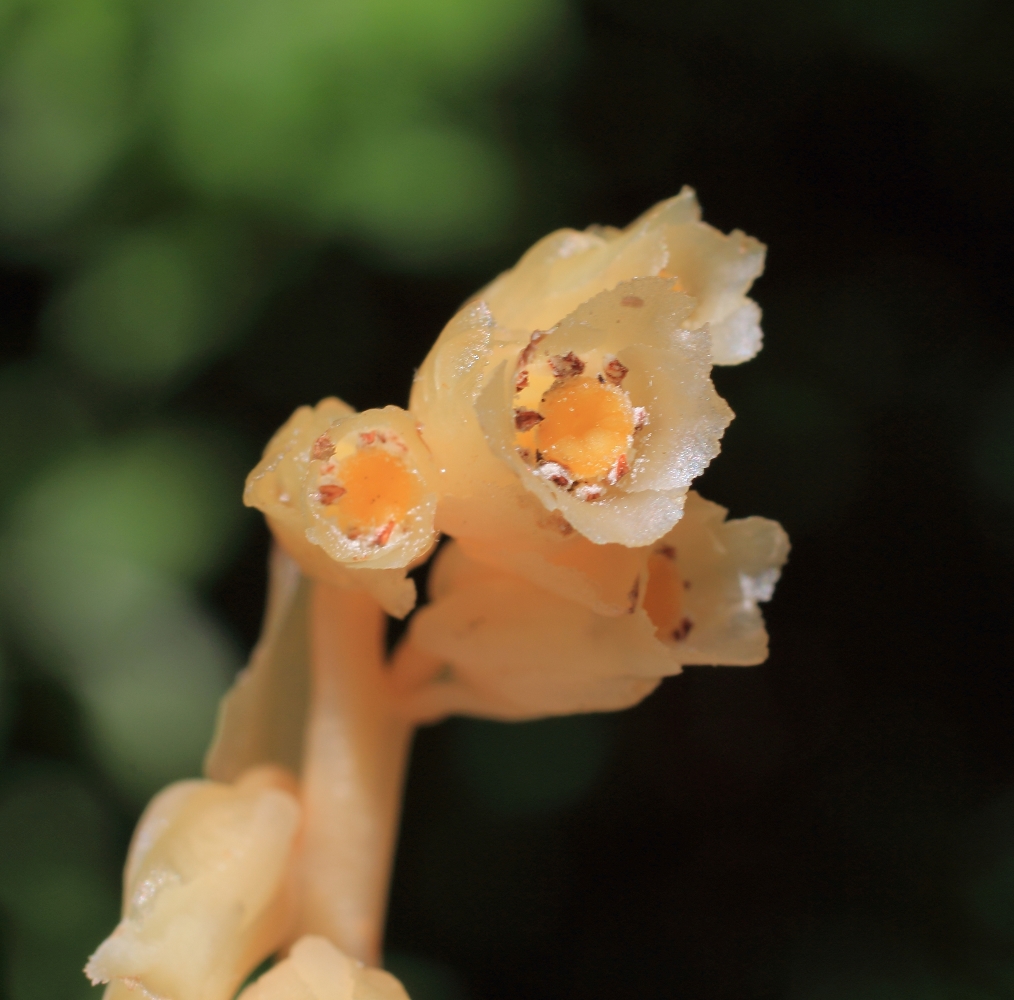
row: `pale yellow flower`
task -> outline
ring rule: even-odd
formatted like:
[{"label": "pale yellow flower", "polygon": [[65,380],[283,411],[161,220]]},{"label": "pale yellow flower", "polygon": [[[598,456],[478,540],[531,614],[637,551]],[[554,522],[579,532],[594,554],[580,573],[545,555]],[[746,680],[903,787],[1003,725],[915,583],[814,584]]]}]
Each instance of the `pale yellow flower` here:
[{"label": "pale yellow flower", "polygon": [[474,406],[490,449],[515,472],[517,482],[589,540],[597,544],[618,543],[631,547],[647,545],[668,531],[681,515],[687,489],[719,450],[719,441],[733,414],[711,385],[708,334],[684,325],[694,303],[664,278],[627,281],[579,306],[575,312],[491,371]]},{"label": "pale yellow flower", "polygon": [[427,555],[435,540],[434,522],[436,473],[430,453],[420,440],[414,419],[401,408],[390,406],[357,414],[339,399],[327,398],[313,408],[301,406],[269,442],[262,459],[248,477],[243,502],[263,511],[278,541],[300,565],[305,574],[337,586],[360,587],[375,595],[389,613],[402,618],[415,603],[414,584],[405,578],[406,568]]},{"label": "pale yellow flower", "polygon": [[[701,222],[694,192],[687,190],[655,207],[623,231],[596,226],[583,233],[564,229],[545,238],[463,308],[445,328],[417,373],[409,405],[440,468],[437,528],[455,536],[472,555],[604,613],[621,613],[625,606],[609,569],[587,571],[594,562],[579,541],[559,542],[575,531],[592,543],[642,547],[660,538],[678,521],[689,485],[718,453],[720,438],[733,415],[710,382],[711,364],[745,361],[760,349],[759,309],[745,294],[763,268],[764,246],[738,231],[727,237]],[[571,571],[574,561],[586,568],[582,575]]]},{"label": "pale yellow flower", "polygon": [[634,582],[630,614],[608,617],[543,590],[527,580],[469,559],[456,543],[443,548],[431,572],[430,603],[413,617],[407,637],[395,656],[395,678],[405,692],[408,710],[423,718],[462,713],[510,719],[623,708],[635,703],[651,692],[663,676],[679,673],[684,665],[753,665],[767,657],[767,635],[758,603],[769,599],[788,553],[788,540],[778,523],[757,517],[727,521],[725,509],[690,493],[684,517],[668,535],[645,551],[644,573]]}]

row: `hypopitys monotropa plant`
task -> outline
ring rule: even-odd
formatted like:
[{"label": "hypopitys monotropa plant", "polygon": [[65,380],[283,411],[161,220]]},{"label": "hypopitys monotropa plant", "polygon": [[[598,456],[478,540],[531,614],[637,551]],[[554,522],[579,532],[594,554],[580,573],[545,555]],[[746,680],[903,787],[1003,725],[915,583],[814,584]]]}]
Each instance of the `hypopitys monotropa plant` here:
[{"label": "hypopitys monotropa plant", "polygon": [[[759,309],[745,294],[763,266],[763,246],[739,232],[725,236],[701,222],[695,196],[687,189],[622,230],[603,228],[552,233],[452,317],[417,373],[408,411],[393,406],[357,413],[334,397],[298,410],[272,439],[248,480],[243,501],[262,510],[275,537],[264,631],[247,667],[223,702],[203,781],[181,782],[158,795],[138,825],[127,865],[123,921],[90,960],[86,972],[116,1000],[131,993],[162,1000],[226,1000],[267,956],[279,961],[241,994],[246,1000],[404,1000],[401,984],[377,969],[404,774],[414,727],[457,713],[509,720],[625,708],[689,664],[752,665],[767,658],[767,636],[757,604],[770,598],[789,548],[779,525],[759,517],[727,521],[726,512],[689,489],[715,455],[732,414],[711,383],[711,365],[746,361],[760,349]],[[406,617],[417,601],[409,571],[432,553],[441,533],[449,536],[429,576],[429,603],[416,611],[392,656],[384,654],[385,615]]]}]

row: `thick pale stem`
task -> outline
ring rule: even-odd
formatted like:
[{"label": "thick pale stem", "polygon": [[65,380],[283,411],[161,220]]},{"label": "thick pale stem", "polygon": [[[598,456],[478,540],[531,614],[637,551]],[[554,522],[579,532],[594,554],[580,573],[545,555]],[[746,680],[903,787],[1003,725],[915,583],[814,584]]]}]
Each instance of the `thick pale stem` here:
[{"label": "thick pale stem", "polygon": [[360,591],[340,589],[317,583],[314,587],[311,606],[311,695],[302,776],[305,827],[298,875],[300,907],[294,939],[306,933],[326,936],[348,954],[368,964],[380,965],[382,932],[406,767],[413,726],[394,712],[383,661],[383,614],[375,599]]}]

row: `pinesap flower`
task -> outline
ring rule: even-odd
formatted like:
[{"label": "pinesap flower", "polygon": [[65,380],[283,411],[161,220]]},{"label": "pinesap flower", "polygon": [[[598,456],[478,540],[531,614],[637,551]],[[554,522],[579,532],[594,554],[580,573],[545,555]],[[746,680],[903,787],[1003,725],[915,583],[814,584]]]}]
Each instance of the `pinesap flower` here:
[{"label": "pinesap flower", "polygon": [[[789,549],[780,526],[761,517],[728,521],[724,510],[689,489],[715,455],[732,414],[711,383],[711,366],[745,361],[760,348],[759,310],[745,294],[763,266],[764,247],[737,231],[727,237],[702,223],[694,194],[686,189],[622,230],[599,228],[550,234],[453,317],[416,374],[409,412],[392,406],[358,413],[334,397],[297,410],[271,441],[247,481],[243,502],[262,510],[276,538],[262,641],[224,703],[206,768],[213,781],[179,782],[157,797],[142,817],[127,861],[124,918],[87,964],[92,981],[108,983],[107,1000],[125,1000],[128,993],[165,1000],[227,1000],[262,959],[277,953],[279,962],[243,991],[240,1000],[408,1000],[396,978],[362,964],[378,962],[405,765],[414,725],[456,712],[511,720],[632,706],[686,664],[758,664],[767,656],[767,634],[758,604],[770,598]],[[431,553],[440,530],[455,537],[439,554],[429,579],[430,604],[416,612],[391,660],[385,659],[385,612],[402,618],[415,604],[415,586],[406,573]]]},{"label": "pinesap flower", "polygon": [[415,585],[404,577],[408,567],[426,555],[434,543],[435,469],[429,452],[420,439],[413,417],[394,405],[357,414],[337,398],[327,398],[314,407],[300,407],[270,441],[262,459],[248,477],[243,502],[263,511],[279,543],[294,557],[306,575],[339,586],[361,587],[374,594],[389,613],[402,618],[415,603]]},{"label": "pinesap flower", "polygon": [[291,919],[292,901],[287,880],[302,811],[293,793],[294,779],[279,768],[263,767],[248,771],[234,786],[210,781],[184,781],[168,787],[153,800],[138,823],[126,864],[123,920],[90,959],[85,971],[94,983],[110,983],[106,998],[162,997],[174,1000],[230,1000],[251,970],[282,944]]},{"label": "pinesap flower", "polygon": [[653,690],[663,676],[679,673],[684,665],[754,665],[767,657],[767,635],[758,604],[769,599],[788,553],[788,538],[776,522],[757,517],[728,521],[725,509],[690,493],[684,517],[674,529],[644,552],[644,572],[637,582],[630,614],[609,617],[537,587],[527,580],[470,559],[456,543],[440,552],[431,574],[431,603],[415,614],[394,662],[395,681],[403,687],[410,710],[426,719],[458,712],[509,719],[623,708],[636,703]]},{"label": "pinesap flower", "polygon": [[[594,564],[577,540],[560,545],[574,531],[595,545],[649,546],[677,523],[688,487],[714,457],[732,414],[709,379],[712,363],[737,363],[755,355],[760,346],[759,310],[745,294],[763,267],[764,246],[738,231],[727,237],[701,222],[694,192],[688,190],[657,206],[625,230],[594,227],[583,234],[568,229],[548,236],[462,309],[446,327],[417,373],[409,405],[440,468],[437,528],[453,535],[473,555],[604,613],[623,613],[611,572],[574,574],[572,563]],[[630,577],[629,558],[620,577]]]},{"label": "pinesap flower", "polygon": [[511,363],[504,360],[492,371],[474,406],[490,449],[515,472],[516,481],[588,539],[596,544],[618,543],[632,548],[649,544],[670,529],[680,517],[688,487],[719,451],[719,441],[733,414],[711,385],[708,332],[688,329],[684,325],[694,303],[664,278],[646,278],[625,282],[592,298],[545,334],[534,335]]}]

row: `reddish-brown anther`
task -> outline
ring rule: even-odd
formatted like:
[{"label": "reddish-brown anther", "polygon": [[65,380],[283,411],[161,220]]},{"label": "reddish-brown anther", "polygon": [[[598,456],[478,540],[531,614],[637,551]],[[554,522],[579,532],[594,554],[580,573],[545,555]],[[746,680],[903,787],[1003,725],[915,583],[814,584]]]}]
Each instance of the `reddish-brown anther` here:
[{"label": "reddish-brown anther", "polygon": [[526,368],[518,373],[515,379],[515,392],[519,392],[528,386],[529,382],[529,373]]},{"label": "reddish-brown anther", "polygon": [[548,334],[544,331],[536,330],[532,332],[529,342],[520,353],[518,359],[518,367],[520,368],[529,363],[533,355],[536,345]]},{"label": "reddish-brown anther", "polygon": [[634,295],[628,295],[621,298],[621,306],[638,308],[644,306],[644,300],[638,296]]},{"label": "reddish-brown anther", "polygon": [[334,445],[326,434],[323,434],[314,441],[311,456],[312,460],[324,460],[332,456],[336,450]]},{"label": "reddish-brown anther", "polygon": [[548,362],[550,369],[557,378],[566,378],[581,374],[584,370],[586,364],[572,351],[566,354],[549,357]]},{"label": "reddish-brown anther", "polygon": [[379,546],[386,545],[390,538],[395,526],[394,521],[388,521],[378,532],[375,539],[375,544]]},{"label": "reddish-brown anther", "polygon": [[626,455],[620,455],[616,461],[615,465],[608,475],[608,482],[612,485],[614,485],[627,475],[629,471],[629,466]]},{"label": "reddish-brown anther", "polygon": [[318,493],[320,503],[325,506],[333,503],[342,497],[347,491],[343,486],[335,484],[321,484]]},{"label": "reddish-brown anther", "polygon": [[606,379],[612,384],[617,386],[621,384],[630,369],[616,358],[612,358],[605,364],[603,372]]},{"label": "reddish-brown anther", "polygon": [[515,411],[514,421],[516,429],[520,432],[526,432],[532,429],[544,419],[542,415],[536,411],[524,408],[521,408]]}]

